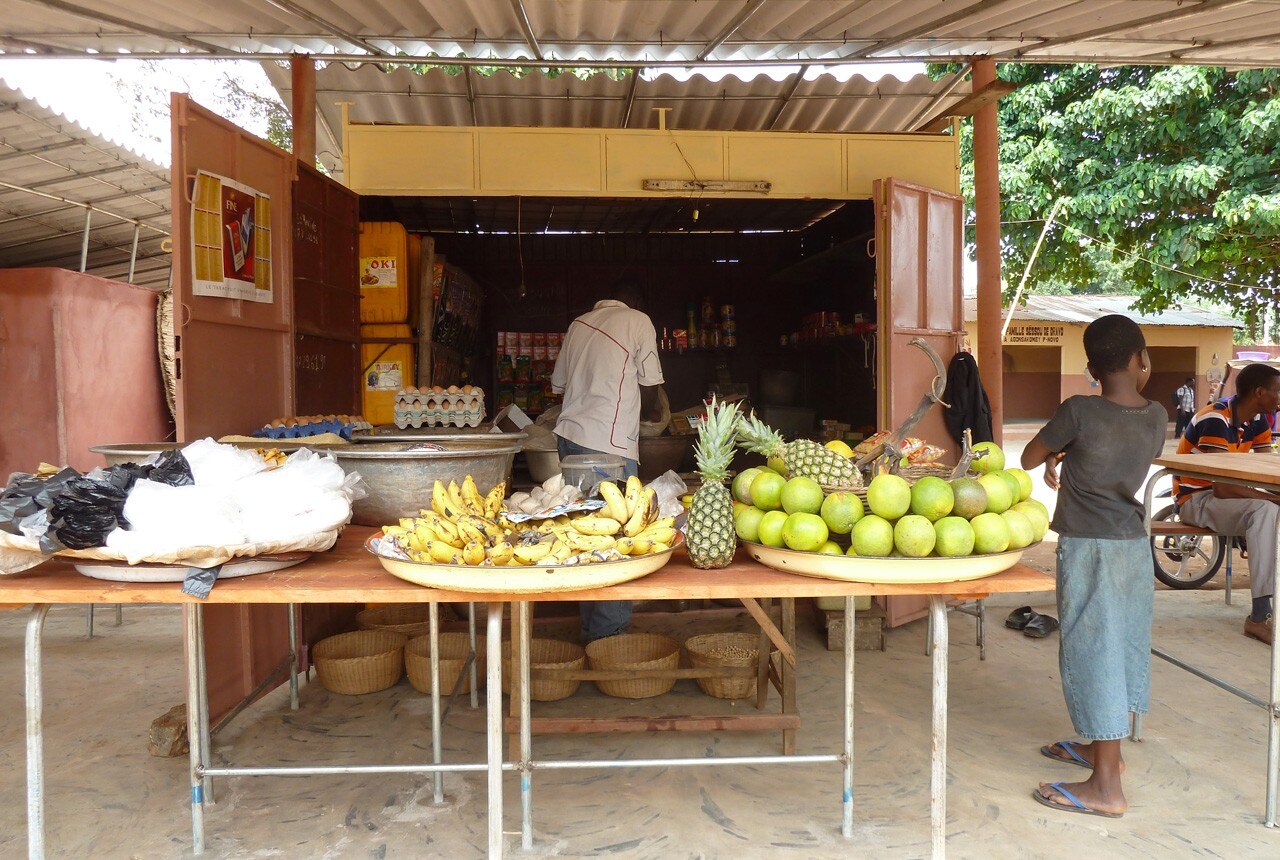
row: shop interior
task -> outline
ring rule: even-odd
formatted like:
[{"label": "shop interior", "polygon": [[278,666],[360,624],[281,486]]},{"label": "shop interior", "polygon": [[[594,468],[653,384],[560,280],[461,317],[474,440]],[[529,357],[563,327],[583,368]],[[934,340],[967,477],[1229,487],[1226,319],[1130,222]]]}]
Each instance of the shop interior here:
[{"label": "shop interior", "polygon": [[468,274],[484,295],[484,311],[456,379],[436,356],[432,385],[477,384],[493,397],[494,411],[510,400],[534,416],[554,402],[534,379],[529,387],[500,372],[499,332],[564,333],[570,322],[623,281],[639,289],[658,336],[667,391],[673,412],[697,406],[709,393],[745,395],[762,417],[790,437],[820,435],[823,421],[840,423],[839,435],[853,438],[876,429],[876,276],[873,209],[871,201],[678,199],[361,197],[361,222],[399,222],[411,233],[433,236],[436,257]]}]

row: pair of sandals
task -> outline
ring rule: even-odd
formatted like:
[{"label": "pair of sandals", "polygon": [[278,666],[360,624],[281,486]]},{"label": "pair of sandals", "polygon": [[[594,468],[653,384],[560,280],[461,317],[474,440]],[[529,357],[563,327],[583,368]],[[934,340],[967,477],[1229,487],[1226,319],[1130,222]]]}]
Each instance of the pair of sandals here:
[{"label": "pair of sandals", "polygon": [[[1065,782],[1054,782],[1047,786],[1069,802],[1062,803],[1045,795],[1040,788],[1033,790],[1032,796],[1038,803],[1055,810],[1115,819],[1122,818],[1125,813],[1112,813],[1090,807],[1065,787]],[[1064,740],[1041,748],[1040,753],[1047,758],[1092,770],[1093,766],[1077,749],[1076,742]],[[1060,749],[1065,755],[1056,754],[1055,749]]]},{"label": "pair of sandals", "polygon": [[1005,626],[1010,629],[1022,631],[1028,638],[1043,639],[1059,629],[1060,625],[1058,620],[1052,616],[1038,613],[1029,606],[1024,606],[1013,611],[1005,620]]}]

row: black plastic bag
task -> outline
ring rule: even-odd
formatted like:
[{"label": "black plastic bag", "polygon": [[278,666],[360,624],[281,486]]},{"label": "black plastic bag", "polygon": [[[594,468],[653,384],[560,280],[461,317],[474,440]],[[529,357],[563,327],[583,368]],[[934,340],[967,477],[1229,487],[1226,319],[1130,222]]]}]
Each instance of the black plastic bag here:
[{"label": "black plastic bag", "polygon": [[130,528],[122,513],[129,491],[138,478],[135,471],[124,468],[116,469],[70,479],[53,498],[53,504],[49,511],[50,522],[49,531],[65,546],[72,549],[86,549],[105,545],[107,535],[117,527]]},{"label": "black plastic bag", "polygon": [[172,486],[185,486],[194,484],[194,478],[189,464],[184,455],[179,450],[170,450],[162,453],[144,477],[149,480]]},{"label": "black plastic bag", "polygon": [[[66,468],[50,477],[42,479],[30,474],[16,472],[0,495],[0,531],[19,536],[24,535],[23,526],[33,527],[37,515],[52,508],[54,499],[65,487],[68,482],[82,476],[76,469]],[[35,537],[42,537],[43,533],[37,526]]]}]

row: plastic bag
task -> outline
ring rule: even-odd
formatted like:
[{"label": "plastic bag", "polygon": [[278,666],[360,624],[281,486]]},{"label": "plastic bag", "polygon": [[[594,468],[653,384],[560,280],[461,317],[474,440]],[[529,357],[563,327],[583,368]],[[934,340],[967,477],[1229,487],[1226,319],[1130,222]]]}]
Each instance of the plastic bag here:
[{"label": "plastic bag", "polygon": [[209,437],[186,446],[181,452],[188,463],[195,484],[205,486],[230,484],[266,470],[268,465],[265,460],[252,451],[219,444]]},{"label": "plastic bag", "polygon": [[660,436],[665,432],[671,421],[671,411],[668,397],[663,386],[659,386],[658,393],[658,404],[660,412],[658,421],[647,421],[642,419],[639,424],[639,436],[648,437]]},{"label": "plastic bag", "polygon": [[673,471],[668,471],[646,486],[655,491],[661,517],[677,517],[685,510],[679,498],[687,492],[687,486],[677,473]]},{"label": "plastic bag", "polygon": [[96,470],[87,476],[72,477],[52,497],[53,503],[49,511],[49,530],[63,546],[73,549],[86,549],[105,545],[107,537],[113,530],[130,527],[123,512],[131,488],[137,480],[137,472],[127,468],[119,468],[110,471]]},{"label": "plastic bag", "polygon": [[181,451],[172,450],[161,453],[149,467],[147,472],[142,476],[151,481],[171,486],[186,486],[194,483],[194,477],[190,464]]},{"label": "plastic bag", "polygon": [[61,547],[47,534],[50,522],[49,511],[53,506],[54,498],[70,480],[81,477],[79,472],[69,467],[46,479],[42,479],[26,473],[15,473],[0,496],[0,531],[39,540],[45,553],[55,551]]}]

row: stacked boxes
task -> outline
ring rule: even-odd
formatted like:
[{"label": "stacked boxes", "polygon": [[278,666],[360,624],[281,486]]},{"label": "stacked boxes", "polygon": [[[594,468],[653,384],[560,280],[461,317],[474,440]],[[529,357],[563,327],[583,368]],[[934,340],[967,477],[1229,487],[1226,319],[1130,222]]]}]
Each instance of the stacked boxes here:
[{"label": "stacked boxes", "polygon": [[485,417],[484,390],[474,386],[444,388],[439,386],[420,389],[410,386],[397,393],[394,409],[394,424],[401,429],[428,427],[477,427]]}]

